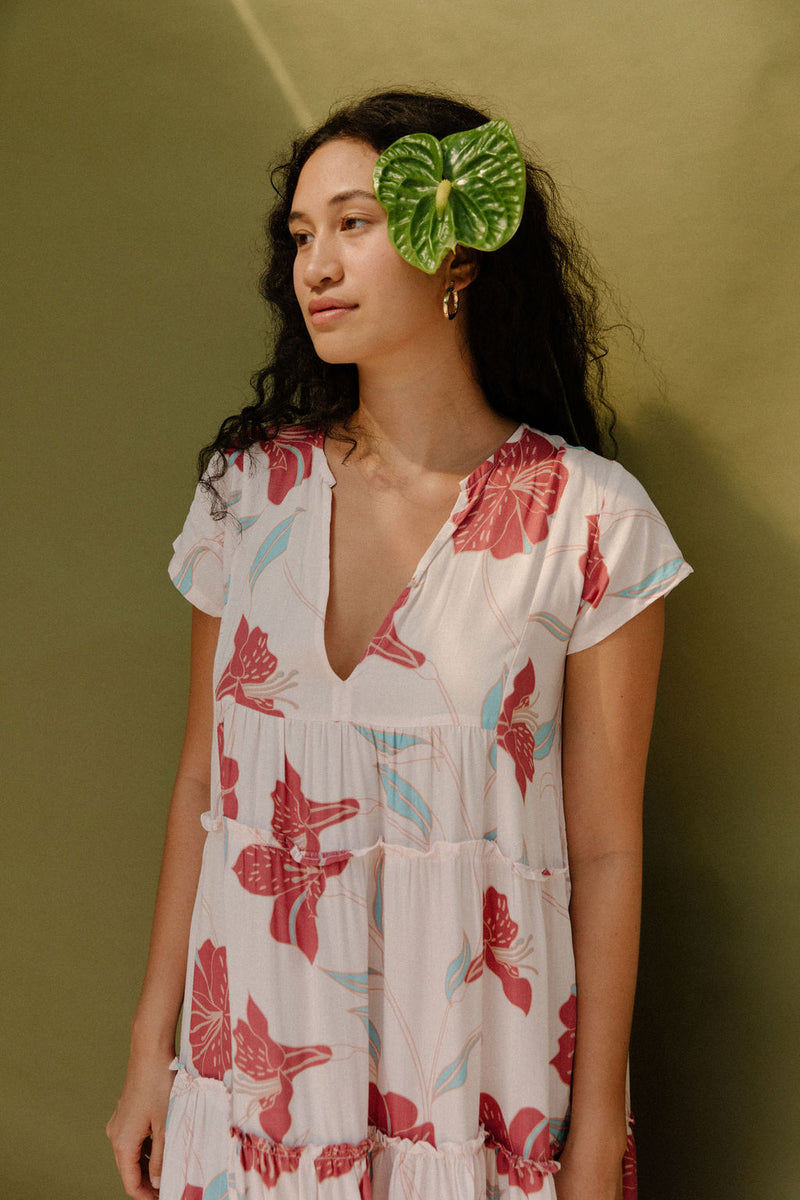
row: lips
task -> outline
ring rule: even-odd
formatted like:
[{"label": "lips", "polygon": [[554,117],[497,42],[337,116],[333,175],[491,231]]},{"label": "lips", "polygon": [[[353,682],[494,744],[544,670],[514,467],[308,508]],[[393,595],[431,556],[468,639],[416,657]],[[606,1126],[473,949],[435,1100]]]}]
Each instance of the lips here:
[{"label": "lips", "polygon": [[322,326],[340,319],[347,313],[359,306],[334,297],[320,297],[311,300],[308,305],[308,310],[311,322],[315,326]]},{"label": "lips", "polygon": [[311,299],[308,305],[308,311],[312,316],[317,313],[334,309],[350,309],[356,307],[355,305],[333,297]]}]

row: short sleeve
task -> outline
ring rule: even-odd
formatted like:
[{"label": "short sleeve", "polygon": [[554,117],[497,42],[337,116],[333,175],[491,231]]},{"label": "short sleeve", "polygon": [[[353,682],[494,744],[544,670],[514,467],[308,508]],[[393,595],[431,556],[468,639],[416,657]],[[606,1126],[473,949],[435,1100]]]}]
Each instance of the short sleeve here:
[{"label": "short sleeve", "polygon": [[663,519],[645,490],[634,477],[617,463],[609,463],[609,473],[598,511],[585,516],[586,548],[579,560],[583,583],[580,606],[567,653],[581,651],[601,641],[657,599],[664,596],[691,572]]},{"label": "short sleeve", "polygon": [[[223,613],[228,574],[229,543],[233,529],[238,523],[229,516],[216,521],[211,514],[212,495],[207,492],[202,483],[198,483],[183,529],[173,544],[173,555],[168,566],[168,573],[176,588],[197,608],[210,615],[218,617]],[[225,477],[214,483],[224,503],[226,499]]]}]

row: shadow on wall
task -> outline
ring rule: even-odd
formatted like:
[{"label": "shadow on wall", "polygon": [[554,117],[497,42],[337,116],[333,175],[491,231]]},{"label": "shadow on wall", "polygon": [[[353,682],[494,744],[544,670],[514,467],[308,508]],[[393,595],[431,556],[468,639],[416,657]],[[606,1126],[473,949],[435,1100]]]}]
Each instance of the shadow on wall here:
[{"label": "shadow on wall", "polygon": [[[637,1122],[642,1196],[649,1200],[709,1200],[736,1195],[791,1199],[800,1193],[800,1155],[795,1131],[800,1123],[795,1073],[800,1044],[796,1014],[799,978],[798,785],[795,750],[787,734],[797,716],[799,553],[796,545],[748,503],[748,485],[671,410],[655,403],[644,408],[634,427],[619,429],[620,456],[659,503],[695,575],[669,599],[667,641],[646,795],[645,899],[641,970],[632,1051],[633,1107]],[[769,471],[768,442],[753,437],[752,472]]]}]

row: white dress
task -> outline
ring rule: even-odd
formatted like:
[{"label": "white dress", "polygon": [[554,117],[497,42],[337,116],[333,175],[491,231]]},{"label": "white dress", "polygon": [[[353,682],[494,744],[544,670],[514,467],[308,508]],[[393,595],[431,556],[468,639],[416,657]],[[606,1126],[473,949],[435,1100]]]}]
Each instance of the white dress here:
[{"label": "white dress", "polygon": [[[553,1177],[566,1129],[576,1004],[560,762],[561,704],[566,656],[601,640],[690,573],[647,493],[621,466],[521,425],[497,452],[462,481],[455,506],[351,675],[342,681],[329,666],[325,649],[332,477],[321,432],[289,427],[274,441],[233,455],[221,484],[229,515],[215,523],[199,487],[169,568],[176,586],[196,607],[222,618],[214,671],[216,733],[207,838],[193,918],[180,1051],[170,1111],[160,1200],[465,1200],[555,1196]],[[634,1167],[629,1163],[628,1194],[635,1194]]]}]

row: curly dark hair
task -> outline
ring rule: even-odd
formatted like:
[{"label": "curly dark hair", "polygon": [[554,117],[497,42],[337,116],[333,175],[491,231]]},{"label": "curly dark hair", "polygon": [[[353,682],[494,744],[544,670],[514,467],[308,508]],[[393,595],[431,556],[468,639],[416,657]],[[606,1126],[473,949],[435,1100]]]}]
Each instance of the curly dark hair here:
[{"label": "curly dark hair", "polygon": [[[527,192],[520,226],[510,241],[497,251],[479,254],[480,268],[468,291],[467,338],[479,383],[489,404],[499,414],[602,453],[614,424],[614,414],[604,395],[603,359],[606,353],[600,317],[599,287],[592,259],[581,245],[572,222],[563,211],[553,179],[545,169],[527,162]],[[296,247],[288,229],[288,217],[301,170],[313,152],[332,139],[359,139],[380,153],[399,138],[413,132],[428,132],[440,139],[449,134],[472,129],[490,119],[486,113],[450,96],[407,90],[372,94],[336,110],[316,131],[294,142],[289,160],[272,169],[271,178],[277,197],[266,223],[270,252],[259,287],[274,316],[274,350],[271,360],[251,376],[256,400],[223,421],[216,438],[199,453],[199,469],[211,492],[227,466],[222,452],[245,449],[271,437],[286,424],[301,424],[330,431],[343,428],[358,406],[358,376],[355,364],[327,364],[316,355],[294,292],[292,275]]]}]

